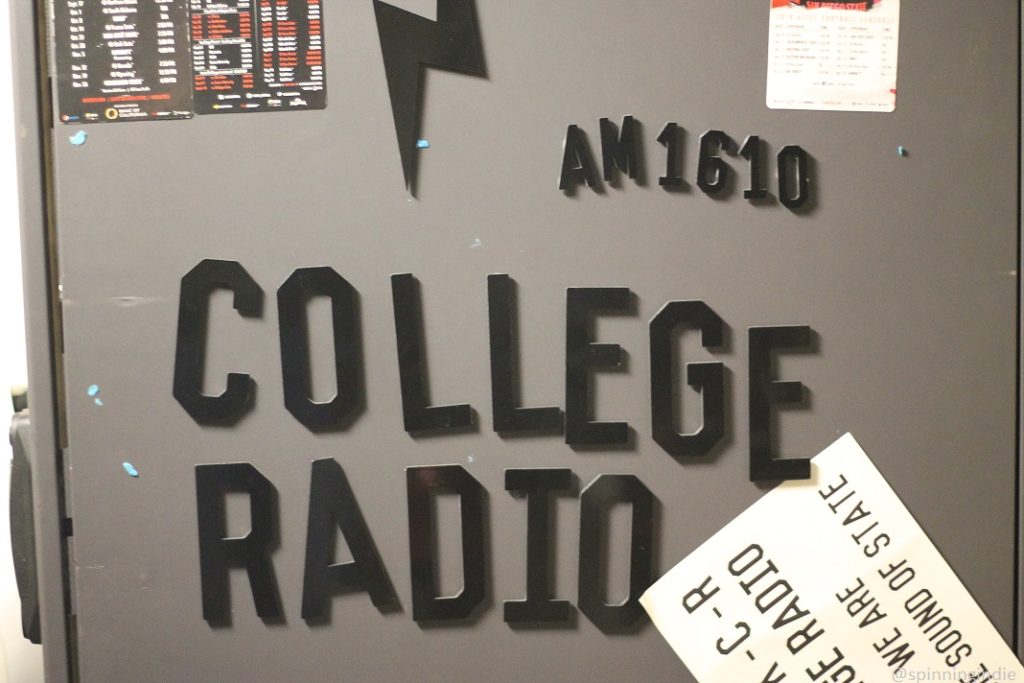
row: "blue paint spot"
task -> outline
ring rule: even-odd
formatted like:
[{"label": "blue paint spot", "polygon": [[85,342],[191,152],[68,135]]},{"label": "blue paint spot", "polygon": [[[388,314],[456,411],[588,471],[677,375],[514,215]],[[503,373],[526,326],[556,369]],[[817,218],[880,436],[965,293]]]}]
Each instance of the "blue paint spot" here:
[{"label": "blue paint spot", "polygon": [[419,139],[417,142],[417,149],[428,149],[431,147],[431,143],[427,140],[423,139]]},{"label": "blue paint spot", "polygon": [[93,384],[88,387],[87,392],[88,396],[93,397],[97,396],[100,392],[99,385]]},{"label": "blue paint spot", "polygon": [[129,462],[126,461],[122,463],[122,467],[128,475],[134,478],[138,478],[140,476],[138,470]]},{"label": "blue paint spot", "polygon": [[86,132],[81,130],[68,137],[70,142],[74,146],[80,146],[84,145],[87,140],[88,136]]},{"label": "blue paint spot", "polygon": [[103,406],[104,404],[103,400],[97,397],[94,400],[95,405],[99,406]]}]

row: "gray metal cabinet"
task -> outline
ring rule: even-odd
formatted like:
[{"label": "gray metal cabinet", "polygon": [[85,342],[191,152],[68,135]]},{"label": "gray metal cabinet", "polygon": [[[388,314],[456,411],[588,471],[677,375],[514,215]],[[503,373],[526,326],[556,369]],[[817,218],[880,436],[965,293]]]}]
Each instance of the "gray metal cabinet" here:
[{"label": "gray metal cabinet", "polygon": [[[526,2],[477,1],[475,11],[486,76],[425,69],[415,197],[405,186],[374,3],[367,0],[323,7],[326,108],[85,125],[60,121],[59,78],[43,3],[13,2],[22,207],[30,349],[37,553],[48,680],[386,681],[691,679],[653,627],[641,621],[624,633],[605,633],[579,610],[561,627],[509,627],[501,603],[526,595],[527,503],[505,491],[505,469],[570,467],[576,491],[553,499],[553,595],[576,605],[579,572],[600,572],[611,602],[625,598],[630,567],[628,506],[611,511],[604,566],[579,568],[580,489],[604,473],[634,474],[655,496],[654,574],[663,573],[764,493],[749,477],[748,331],[755,326],[808,325],[814,330],[810,353],[778,353],[773,374],[805,383],[810,399],[799,409],[773,412],[773,448],[784,457],[810,457],[847,430],[857,437],[1008,642],[1018,634],[1019,129],[1019,5],[1013,1],[905,3],[902,19],[897,110],[884,114],[768,110],[764,104],[769,1]],[[629,287],[627,309],[595,319],[593,339],[622,345],[621,371],[596,373],[591,387],[594,419],[628,422],[629,441],[619,446],[570,447],[563,434],[499,436],[492,426],[487,276],[499,272],[515,280],[520,405],[566,407],[566,288]],[[277,291],[295,270],[330,266],[356,290],[364,406],[344,429],[314,433],[285,409]],[[412,619],[406,467],[458,464],[483,486],[486,584],[484,602],[471,619],[429,624]],[[249,462],[276,487],[279,540],[271,555],[284,616],[267,622],[257,617],[244,570],[231,570],[231,625],[211,625],[202,618],[195,466]],[[724,362],[725,436],[711,454],[681,463],[651,438],[650,320],[667,301],[703,300],[726,322],[722,346],[708,351],[692,331],[678,341],[682,362]],[[305,623],[301,611],[311,461],[326,458],[342,465],[401,606],[381,613],[361,591],[332,598],[329,623]],[[260,315],[240,317],[225,290],[211,296],[203,391],[219,395],[232,371],[250,374],[257,386],[251,407],[233,427],[199,425],[172,395],[182,277],[207,258],[240,263],[263,293]],[[776,189],[775,154],[785,145],[801,145],[811,157],[813,202],[801,211],[742,198],[747,162],[726,153],[735,184],[721,199],[708,198],[695,184],[699,137],[712,129],[765,142],[768,187]],[[469,403],[475,417],[472,428],[415,436],[405,431],[390,275],[410,272],[419,281],[430,399],[437,405]],[[641,178],[561,193],[557,183],[568,125],[584,129],[600,171],[602,116],[618,123],[628,114],[639,122]],[[329,303],[315,296],[309,306],[312,397],[323,402],[336,393]],[[440,590],[452,595],[461,585],[458,504],[443,496],[437,502]],[[684,128],[681,191],[659,187],[666,150],[656,139],[668,120]],[[677,374],[679,423],[689,432],[701,425],[700,396]],[[247,532],[246,498],[227,496],[228,532]]]}]

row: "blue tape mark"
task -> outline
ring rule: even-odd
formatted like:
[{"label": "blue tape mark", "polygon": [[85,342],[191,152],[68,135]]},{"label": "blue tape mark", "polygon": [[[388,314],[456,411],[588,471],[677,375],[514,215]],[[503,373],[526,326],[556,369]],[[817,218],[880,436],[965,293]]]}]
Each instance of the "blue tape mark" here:
[{"label": "blue tape mark", "polygon": [[87,140],[88,136],[86,132],[81,130],[68,137],[70,142],[74,146],[80,146],[84,145]]},{"label": "blue tape mark", "polygon": [[88,387],[87,392],[88,396],[93,397],[97,396],[100,392],[99,385],[93,384]]},{"label": "blue tape mark", "polygon": [[122,463],[122,467],[128,475],[134,478],[138,478],[140,476],[138,470],[129,462],[126,461]]},{"label": "blue tape mark", "polygon": [[431,147],[431,143],[427,140],[423,139],[419,139],[417,142],[417,149],[428,149]]}]

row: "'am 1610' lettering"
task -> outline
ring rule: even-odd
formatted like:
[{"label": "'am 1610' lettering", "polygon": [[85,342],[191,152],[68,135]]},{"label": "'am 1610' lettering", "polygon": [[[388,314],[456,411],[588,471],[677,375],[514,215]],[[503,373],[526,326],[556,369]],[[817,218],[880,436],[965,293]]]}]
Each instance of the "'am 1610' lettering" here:
[{"label": "'am 1610' lettering", "polygon": [[[558,189],[571,193],[579,186],[584,185],[596,191],[602,188],[601,180],[614,186],[618,181],[620,173],[638,183],[643,181],[641,126],[633,116],[625,116],[620,127],[606,117],[600,120],[601,175],[585,131],[576,124],[568,126],[565,137]],[[740,156],[747,162],[747,186],[743,193],[744,198],[755,204],[771,203],[773,197],[766,185],[764,143],[758,135],[748,135],[740,146],[726,133],[720,130],[709,130],[700,137],[699,152],[695,181],[700,190],[708,196],[722,199],[730,194],[736,172],[724,159],[723,155]],[[805,210],[812,205],[811,158],[801,146],[787,145],[779,150],[776,157],[777,201],[792,211]],[[667,190],[682,190],[689,187],[682,174],[685,130],[675,122],[669,122],[661,131],[656,141],[665,147],[665,171],[658,181],[659,185]]]}]

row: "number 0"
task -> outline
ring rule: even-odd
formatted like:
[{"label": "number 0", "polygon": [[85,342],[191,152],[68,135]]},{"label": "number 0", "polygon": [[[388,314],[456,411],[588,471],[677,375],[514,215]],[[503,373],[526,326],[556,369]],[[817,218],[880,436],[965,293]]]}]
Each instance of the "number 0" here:
[{"label": "number 0", "polygon": [[[803,207],[810,197],[808,157],[803,147],[793,145],[783,147],[778,154],[778,170],[779,198],[782,204],[790,209],[797,209]],[[796,192],[794,193],[793,183],[795,179],[796,185]]]}]

